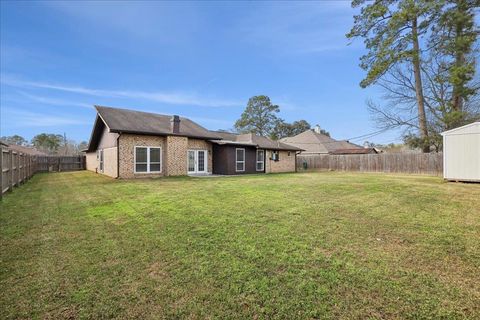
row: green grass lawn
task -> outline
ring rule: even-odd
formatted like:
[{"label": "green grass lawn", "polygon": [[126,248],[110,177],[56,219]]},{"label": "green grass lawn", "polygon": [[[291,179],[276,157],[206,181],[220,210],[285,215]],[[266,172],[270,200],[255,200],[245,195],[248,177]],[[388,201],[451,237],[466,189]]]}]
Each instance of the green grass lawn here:
[{"label": "green grass lawn", "polygon": [[21,318],[194,318],[302,319],[309,318],[361,319],[370,318],[480,318],[480,184],[444,183],[441,178],[420,176],[340,173],[311,173],[212,178],[171,178],[129,181],[115,180],[88,172],[37,174],[29,182],[5,197],[0,205],[0,319]]}]

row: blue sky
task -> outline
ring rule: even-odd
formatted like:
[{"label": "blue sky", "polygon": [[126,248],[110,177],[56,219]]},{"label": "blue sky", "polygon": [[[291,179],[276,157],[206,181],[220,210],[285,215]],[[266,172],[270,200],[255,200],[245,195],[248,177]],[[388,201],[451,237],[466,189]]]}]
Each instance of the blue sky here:
[{"label": "blue sky", "polygon": [[[336,139],[347,139],[377,130],[366,109],[366,99],[381,99],[376,88],[361,89],[358,84],[364,75],[358,64],[364,50],[361,40],[349,45],[345,36],[352,24],[354,11],[348,1],[290,2],[111,2],[9,2],[1,1],[1,135],[19,134],[29,139],[39,132],[65,133],[71,139],[88,141],[95,116],[94,104],[186,116],[210,129],[230,129],[245,107],[249,97],[260,94],[268,95],[281,109],[280,116],[288,121],[303,119],[327,129]],[[386,132],[369,140],[385,144],[399,139],[399,132]]]}]

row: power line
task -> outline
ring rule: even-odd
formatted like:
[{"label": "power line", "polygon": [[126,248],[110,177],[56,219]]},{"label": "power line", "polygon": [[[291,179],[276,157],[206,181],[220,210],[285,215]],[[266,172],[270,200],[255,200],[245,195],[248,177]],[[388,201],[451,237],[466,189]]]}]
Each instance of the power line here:
[{"label": "power line", "polygon": [[[403,124],[396,124],[398,125],[393,125],[389,127],[383,129],[370,133],[369,133],[359,136],[347,139],[346,139],[347,141],[354,140],[370,138],[379,134],[387,131],[401,126]],[[409,122],[419,117],[417,116],[414,117],[403,122]]]}]

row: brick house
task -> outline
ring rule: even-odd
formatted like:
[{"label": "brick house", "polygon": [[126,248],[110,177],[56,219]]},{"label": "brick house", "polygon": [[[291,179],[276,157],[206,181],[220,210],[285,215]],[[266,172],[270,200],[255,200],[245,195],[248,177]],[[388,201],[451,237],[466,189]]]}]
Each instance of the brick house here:
[{"label": "brick house", "polygon": [[170,116],[109,107],[96,106],[97,114],[86,154],[86,169],[116,178],[127,178],[209,174],[229,174],[295,172],[296,154],[302,149],[263,137],[250,134],[240,135],[207,130],[189,119],[177,116]]}]

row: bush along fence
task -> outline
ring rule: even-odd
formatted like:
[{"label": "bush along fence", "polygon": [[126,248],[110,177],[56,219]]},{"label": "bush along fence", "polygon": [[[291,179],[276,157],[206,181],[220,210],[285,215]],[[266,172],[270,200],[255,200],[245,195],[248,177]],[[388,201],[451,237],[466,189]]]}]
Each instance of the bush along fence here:
[{"label": "bush along fence", "polygon": [[313,170],[349,171],[364,172],[402,173],[417,174],[442,175],[443,170],[443,153],[437,153],[419,154],[415,153],[383,153],[379,154],[345,155],[297,155],[297,165],[298,171]]},{"label": "bush along fence", "polygon": [[13,150],[6,147],[0,146],[0,169],[1,167],[0,183],[1,187],[0,200],[6,192],[10,191],[24,183],[29,179],[37,172],[51,172],[60,171],[85,170],[85,156],[44,156],[32,155]]}]

